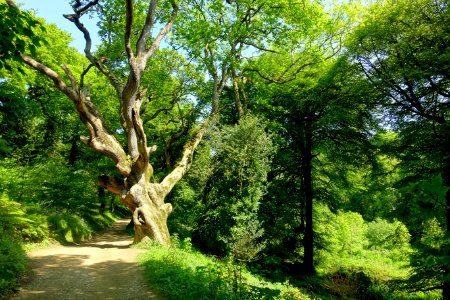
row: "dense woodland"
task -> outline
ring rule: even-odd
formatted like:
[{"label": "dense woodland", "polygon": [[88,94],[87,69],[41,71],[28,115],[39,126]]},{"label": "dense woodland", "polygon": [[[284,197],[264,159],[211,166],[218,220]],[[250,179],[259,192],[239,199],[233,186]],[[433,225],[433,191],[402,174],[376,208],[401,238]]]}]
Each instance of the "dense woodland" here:
[{"label": "dense woodland", "polygon": [[[75,243],[89,238],[92,232],[109,224],[118,216],[131,216],[135,242],[153,240],[154,253],[168,246],[228,263],[224,270],[245,271],[269,282],[289,285],[289,291],[255,287],[236,275],[228,299],[326,299],[343,298],[370,299],[450,299],[450,2],[445,0],[324,1],[306,0],[160,0],[72,0],[73,12],[60,12],[82,32],[87,43],[83,54],[69,46],[71,35],[19,8],[12,0],[0,0],[0,44],[0,295],[15,288],[26,269],[25,249],[32,243]],[[98,33],[83,26],[84,19],[92,17],[98,18]],[[103,43],[94,48],[90,36],[99,34]],[[166,259],[159,278],[172,266]],[[224,295],[216,294],[205,298],[227,299]]]}]

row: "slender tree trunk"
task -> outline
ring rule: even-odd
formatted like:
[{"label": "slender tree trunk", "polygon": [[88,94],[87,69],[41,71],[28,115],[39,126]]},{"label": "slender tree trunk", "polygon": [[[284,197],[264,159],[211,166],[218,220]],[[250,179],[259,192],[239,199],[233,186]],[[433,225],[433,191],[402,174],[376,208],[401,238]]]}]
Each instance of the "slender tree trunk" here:
[{"label": "slender tree trunk", "polygon": [[[446,193],[446,231],[447,229],[446,235],[446,239],[450,238],[450,161],[446,161],[445,167],[442,175],[443,177],[444,185],[449,188],[449,189]],[[450,300],[450,280],[447,278],[450,278],[450,269],[448,265],[444,265],[444,278],[442,295],[444,300]],[[447,257],[450,257],[450,248],[448,245],[446,252]]]},{"label": "slender tree trunk", "polygon": [[313,244],[314,240],[313,225],[313,199],[312,176],[312,138],[311,125],[307,119],[304,123],[304,134],[302,144],[302,165],[301,165],[303,180],[303,187],[305,199],[305,233],[303,242],[304,250],[304,273],[309,274],[315,274],[314,261],[314,249]]},{"label": "slender tree trunk", "polygon": [[75,136],[72,140],[70,152],[69,157],[69,165],[73,167],[74,166],[77,159],[77,155],[78,149],[76,141],[76,140]]}]

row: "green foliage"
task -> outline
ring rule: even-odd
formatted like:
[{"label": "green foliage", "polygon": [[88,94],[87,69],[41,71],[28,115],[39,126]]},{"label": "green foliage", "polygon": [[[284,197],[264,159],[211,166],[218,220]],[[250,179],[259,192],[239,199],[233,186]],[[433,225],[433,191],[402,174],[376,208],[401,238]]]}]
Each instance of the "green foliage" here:
[{"label": "green foliage", "polygon": [[0,227],[3,233],[11,237],[20,238],[26,241],[33,242],[40,241],[48,237],[49,233],[45,217],[40,215],[27,213],[25,208],[19,203],[10,200],[7,194],[4,191],[0,196]]},{"label": "green foliage", "polygon": [[247,116],[234,126],[226,126],[212,135],[211,150],[211,174],[206,183],[202,201],[203,210],[198,223],[198,232],[209,249],[220,253],[234,254],[236,259],[245,261],[254,259],[261,245],[262,230],[257,215],[260,200],[266,191],[265,186],[271,153],[273,149],[271,140],[264,127],[256,117]]},{"label": "green foliage", "polygon": [[10,201],[8,195],[3,192],[0,196],[0,221],[2,232],[11,236],[19,236],[21,228],[24,228],[28,224],[30,220],[25,217],[25,213],[22,209],[20,204],[14,201]]},{"label": "green foliage", "polygon": [[264,232],[259,221],[255,219],[249,219],[244,225],[240,224],[231,228],[230,237],[225,239],[227,246],[227,250],[231,258],[234,260],[242,262],[249,262],[258,258],[258,256],[262,250],[264,250],[266,243],[263,239],[264,237]]},{"label": "green foliage", "polygon": [[[304,253],[306,216],[305,162],[311,159],[313,197],[316,264],[326,289],[334,296],[353,298],[407,298],[390,283],[399,278],[409,291],[437,289],[448,279],[450,267],[447,221],[450,175],[448,110],[450,21],[447,0],[395,0],[377,1],[366,10],[352,4],[323,6],[317,1],[239,1],[202,0],[182,2],[170,43],[183,51],[163,49],[157,52],[150,62],[142,82],[147,94],[142,100],[141,114],[149,143],[160,146],[151,157],[155,169],[154,182],[162,178],[173,166],[192,128],[209,102],[213,87],[222,79],[223,89],[219,103],[222,124],[210,131],[196,153],[191,171],[169,196],[175,207],[169,226],[183,238],[173,240],[180,249],[163,249],[153,245],[144,259],[148,275],[169,298],[180,299],[299,299],[307,296],[287,284],[272,284],[253,278],[242,266],[204,257],[192,250],[194,244],[202,249],[251,266],[272,278],[299,274]],[[51,82],[18,66],[21,53],[29,53],[55,70],[64,62],[78,79],[88,62],[68,46],[70,36],[51,25],[41,25],[31,14],[19,11],[0,0],[0,170],[0,237],[1,263],[0,290],[12,288],[24,268],[22,247],[14,240],[43,241],[53,232],[61,242],[79,242],[89,237],[93,229],[110,224],[115,218],[106,208],[114,209],[114,197],[100,197],[95,177],[112,170],[114,165],[86,152],[78,142],[79,135],[86,134],[71,103],[51,87]],[[100,35],[104,42],[94,56],[108,58],[103,64],[120,79],[128,73],[123,43],[124,5],[120,0],[112,0],[95,12],[100,16]],[[104,114],[106,126],[124,143],[115,91],[92,70],[83,78],[93,86],[90,93],[93,102]],[[131,41],[134,46],[145,17],[145,1],[134,1],[135,11]],[[169,1],[159,1],[155,21],[158,25],[167,21]],[[248,116],[234,126],[239,99]],[[346,41],[346,53],[341,52],[341,41],[355,24],[355,31]],[[395,132],[377,133],[379,122]],[[250,109],[260,117],[248,115]],[[238,84],[237,98],[233,82]],[[388,115],[393,122],[386,125]],[[44,38],[49,44],[42,48]]]},{"label": "green foliage", "polygon": [[450,266],[448,253],[448,249],[446,226],[446,210],[442,209],[446,204],[446,194],[449,188],[444,186],[442,177],[438,175],[428,179],[418,180],[415,178],[406,178],[403,189],[401,187],[402,197],[402,201],[408,201],[408,206],[403,207],[399,213],[402,213],[412,233],[412,244],[414,251],[410,258],[410,263],[413,270],[409,279],[402,283],[403,290],[416,291],[440,289],[442,282],[446,276],[443,271]]},{"label": "green foliage", "polygon": [[25,212],[19,203],[9,200],[8,195],[3,192],[0,196],[0,295],[4,295],[8,292],[17,287],[19,283],[19,279],[25,272],[27,264],[25,253],[20,242],[20,238],[28,231],[34,230],[35,224],[25,216]]},{"label": "green foliage", "polygon": [[[448,1],[421,0],[412,2],[404,0],[397,1],[379,1],[371,5],[349,41],[350,57],[357,62],[374,89],[382,92],[380,96],[373,99],[386,110],[383,121],[393,121],[389,127],[398,132],[398,137],[390,149],[398,158],[400,170],[397,186],[400,192],[395,206],[394,216],[403,221],[411,233],[412,246],[415,250],[411,258],[412,275],[404,286],[410,291],[443,290],[445,299],[449,297],[450,291],[448,245],[448,212],[450,179],[449,138],[449,121],[448,90],[450,79],[448,75],[449,63],[449,23],[450,13]],[[431,234],[426,226],[434,228],[435,235]]]},{"label": "green foliage", "polygon": [[365,236],[367,228],[361,215],[357,213],[351,212],[345,212],[339,211],[336,217],[336,231],[337,239],[339,247],[337,250],[339,255],[347,256],[360,255],[366,243],[366,238]]},{"label": "green foliage", "polygon": [[64,212],[60,213],[54,214],[48,217],[48,220],[53,231],[58,235],[55,237],[64,243],[78,243],[85,240],[90,238],[92,233],[91,229],[85,220],[80,217],[69,212]]},{"label": "green foliage", "polygon": [[39,242],[44,240],[48,238],[50,234],[49,233],[47,218],[46,216],[39,214],[26,214],[30,221],[28,227],[26,227],[21,230],[22,239],[26,242]]},{"label": "green foliage", "polygon": [[239,265],[205,256],[198,252],[189,250],[189,241],[179,242],[184,245],[181,249],[175,248],[166,248],[155,245],[149,245],[149,251],[140,257],[140,263],[145,267],[145,275],[153,287],[160,291],[168,299],[290,299],[311,299],[308,295],[286,283],[271,283],[263,280],[251,274]]},{"label": "green foliage", "polygon": [[45,29],[42,25],[31,13],[27,12],[21,11],[16,7],[7,4],[5,0],[1,0],[0,3],[0,14],[2,17],[0,24],[0,35],[2,38],[0,41],[0,69],[5,68],[11,70],[11,65],[6,61],[10,59],[17,61],[21,60],[21,55],[29,52],[34,55],[36,54],[36,48],[43,45],[45,43],[40,32]]},{"label": "green foliage", "polygon": [[449,248],[446,237],[446,233],[443,227],[436,218],[425,220],[421,228],[420,241],[414,244],[415,250],[411,256],[411,264],[413,271],[410,277],[402,283],[401,287],[406,290],[411,291],[417,291],[438,290],[442,288],[441,285],[444,280],[446,275],[443,271],[445,267],[449,268],[450,264],[448,256],[448,248]]},{"label": "green foliage", "polygon": [[397,220],[391,223],[383,219],[378,218],[367,224],[367,229],[366,236],[368,240],[368,248],[376,250],[387,250],[387,255],[395,260],[398,256],[399,259],[407,257],[410,250],[410,235],[405,225]]},{"label": "green foliage", "polygon": [[409,257],[412,251],[409,241],[410,235],[405,225],[397,220],[390,222],[379,218],[371,222],[365,222],[359,213],[338,211],[336,215],[323,205],[316,205],[315,215],[316,223],[315,231],[323,238],[324,248],[318,250],[318,270],[326,279],[324,286],[331,292],[344,297],[368,298],[372,297],[384,299],[380,290],[384,289],[392,294],[393,288],[391,282],[408,278],[409,272]]},{"label": "green foliage", "polygon": [[[410,182],[407,177],[403,180],[405,181],[404,185],[400,190],[404,200],[409,201],[412,205],[409,206],[409,214],[416,225],[420,226],[420,220],[425,220],[437,217],[441,223],[445,223],[445,211],[439,208],[446,206],[446,194],[449,189],[450,188],[445,186],[441,175],[435,175],[430,178],[426,178],[417,180],[416,178],[410,178]],[[413,227],[414,223],[409,225]]]},{"label": "green foliage", "polygon": [[0,295],[5,295],[14,289],[19,285],[19,281],[20,277],[24,275],[27,268],[27,260],[25,252],[22,248],[22,245],[16,240],[7,235],[0,227]]}]

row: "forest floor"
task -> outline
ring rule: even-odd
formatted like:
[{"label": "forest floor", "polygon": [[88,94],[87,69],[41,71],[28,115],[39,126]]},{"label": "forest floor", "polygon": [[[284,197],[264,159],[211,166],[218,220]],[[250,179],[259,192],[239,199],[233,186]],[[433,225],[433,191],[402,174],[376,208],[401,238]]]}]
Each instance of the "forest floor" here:
[{"label": "forest floor", "polygon": [[159,300],[163,297],[152,291],[145,281],[143,269],[137,263],[136,256],[146,250],[131,248],[132,238],[124,231],[129,220],[119,220],[112,226],[94,235],[92,239],[79,245],[63,246],[56,246],[30,252],[29,259],[32,270],[29,276],[25,279],[19,292],[12,296],[11,299],[44,299],[48,300],[61,299],[150,299]]}]

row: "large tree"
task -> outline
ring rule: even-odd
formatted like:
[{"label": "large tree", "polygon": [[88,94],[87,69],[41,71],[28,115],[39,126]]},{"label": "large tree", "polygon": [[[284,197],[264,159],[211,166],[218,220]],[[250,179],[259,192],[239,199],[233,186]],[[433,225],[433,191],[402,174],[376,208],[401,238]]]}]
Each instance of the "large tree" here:
[{"label": "large tree", "polygon": [[[353,61],[357,62],[372,86],[383,94],[378,103],[385,111],[384,116],[388,117],[390,128],[399,131],[398,150],[404,176],[403,182],[415,186],[427,186],[430,180],[433,184],[435,193],[444,188],[445,192],[444,200],[440,201],[438,196],[426,197],[424,192],[420,197],[414,195],[406,201],[403,213],[419,209],[420,213],[414,216],[416,224],[412,224],[411,212],[406,215],[410,226],[423,227],[412,236],[418,247],[421,259],[413,260],[414,272],[408,287],[413,290],[425,290],[442,289],[444,299],[450,299],[450,248],[448,242],[450,227],[450,144],[450,121],[449,117],[450,75],[449,69],[450,27],[449,1],[443,0],[411,0],[375,2],[356,31],[350,44]],[[425,238],[429,221],[435,218],[440,221],[440,226],[444,232],[436,249],[420,246]],[[432,207],[431,215],[423,210]],[[413,193],[418,194],[420,189],[415,189]],[[419,198],[418,202],[410,201]]]},{"label": "large tree", "polygon": [[[141,117],[141,106],[146,96],[147,87],[142,84],[144,73],[152,71],[145,68],[158,49],[162,41],[174,24],[179,8],[175,1],[166,1],[150,0],[144,8],[144,0],[135,5],[133,0],[124,1],[124,14],[122,48],[126,56],[126,62],[119,65],[125,71],[120,73],[107,64],[108,58],[98,57],[91,51],[92,43],[90,34],[82,22],[82,17],[99,7],[99,0],[87,1],[72,1],[73,13],[65,15],[83,34],[86,42],[84,52],[89,64],[82,72],[75,73],[67,65],[61,64],[62,73],[38,61],[35,56],[23,49],[20,54],[21,60],[26,64],[52,80],[56,88],[66,95],[73,102],[81,120],[89,131],[89,136],[81,136],[81,140],[94,150],[107,156],[113,161],[120,176],[100,176],[100,183],[113,193],[120,195],[121,201],[132,211],[135,230],[135,243],[151,238],[165,245],[170,244],[170,237],[166,222],[172,208],[171,204],[163,202],[166,196],[189,169],[193,152],[202,138],[205,129],[216,112],[212,110],[210,115],[192,134],[183,148],[180,159],[174,168],[159,182],[152,182],[153,168],[150,162],[150,157],[157,147],[149,146]],[[120,106],[120,119],[122,130],[109,130],[103,117],[96,104],[103,99],[91,99],[91,95],[102,95],[102,93],[91,93],[91,83],[86,83],[87,73],[93,68],[97,69],[105,78],[113,88]],[[119,142],[117,135],[123,131],[126,136],[126,147]],[[19,10],[12,1],[7,1],[11,11]],[[152,31],[156,28],[160,29],[156,36],[152,36]]]},{"label": "large tree", "polygon": [[288,146],[291,151],[295,151],[293,162],[297,168],[292,174],[297,176],[298,180],[299,195],[300,221],[297,230],[303,234],[302,246],[304,251],[303,265],[305,273],[313,273],[315,262],[314,249],[317,244],[314,231],[313,206],[316,201],[328,202],[335,206],[339,200],[336,195],[330,195],[334,186],[338,186],[347,172],[356,165],[366,164],[370,162],[371,151],[367,136],[370,129],[370,117],[368,111],[366,87],[363,81],[356,76],[352,76],[352,69],[341,60],[337,60],[332,66],[319,71],[315,76],[321,76],[310,86],[305,86],[300,89],[296,87],[287,94],[280,93],[281,98],[275,96],[275,103],[286,102],[290,107],[284,115],[289,141]]}]

